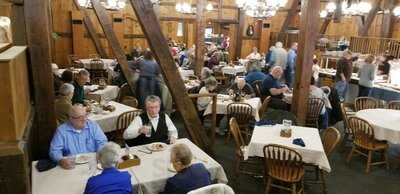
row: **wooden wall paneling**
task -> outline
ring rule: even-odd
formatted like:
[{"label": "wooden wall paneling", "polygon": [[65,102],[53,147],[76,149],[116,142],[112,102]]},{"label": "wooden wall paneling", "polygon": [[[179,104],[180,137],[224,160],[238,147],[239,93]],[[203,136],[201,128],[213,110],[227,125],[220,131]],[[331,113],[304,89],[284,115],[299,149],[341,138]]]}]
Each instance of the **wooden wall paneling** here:
[{"label": "wooden wall paneling", "polygon": [[24,6],[20,4],[12,4],[11,7],[11,18],[10,16],[11,22],[12,38],[14,46],[15,45],[25,45],[27,44],[26,31],[24,11]]},{"label": "wooden wall paneling", "polygon": [[305,124],[305,119],[306,119],[308,103],[309,91],[310,82],[312,74],[312,61],[315,48],[315,42],[318,36],[318,31],[320,0],[301,0],[301,13],[302,11],[301,19],[299,47],[298,52],[296,72],[294,88],[294,93],[293,100],[291,108],[293,113],[297,116],[297,120],[300,124]]},{"label": "wooden wall paneling", "polygon": [[206,23],[206,19],[204,16],[204,12],[206,4],[206,0],[196,0],[197,5],[196,6],[197,9],[196,14],[196,48],[195,52],[196,58],[195,75],[200,76],[204,63],[205,46],[205,42],[204,38]]},{"label": "wooden wall paneling", "polygon": [[270,37],[270,23],[264,20],[265,21],[261,21],[262,26],[261,27],[261,32],[259,44],[259,52],[262,53],[266,53],[268,50],[270,46],[270,41],[269,43]]},{"label": "wooden wall paneling", "polygon": [[49,144],[53,136],[53,134],[56,128],[56,121],[54,111],[54,98],[55,100],[53,84],[53,78],[51,66],[50,45],[49,24],[48,1],[35,0],[24,1],[25,13],[26,29],[29,47],[31,68],[33,82],[34,98],[36,114],[36,126],[37,126],[33,132],[34,136],[37,140],[35,144],[37,148],[35,156],[42,157],[48,157],[48,152]]},{"label": "wooden wall paneling", "polygon": [[121,13],[114,13],[112,14],[112,18],[113,24],[112,22],[113,29],[116,35],[120,45],[121,45],[125,52],[127,51],[127,48],[123,47],[125,46],[124,41],[124,22],[123,17]]},{"label": "wooden wall paneling", "polygon": [[116,58],[121,67],[121,69],[127,80],[128,85],[129,85],[132,92],[136,91],[135,90],[135,83],[133,75],[128,65],[128,62],[126,58],[125,53],[118,41],[118,39],[112,27],[112,21],[111,23],[110,18],[107,14],[105,8],[101,5],[99,1],[93,0],[91,0],[95,13],[100,23],[105,35]]},{"label": "wooden wall paneling", "polygon": [[229,24],[229,35],[228,35],[230,39],[230,44],[229,51],[231,60],[236,60],[236,58],[234,58],[238,55],[236,54],[237,32],[238,31],[237,28],[238,24]]},{"label": "wooden wall paneling", "polygon": [[196,35],[195,24],[191,22],[187,22],[187,41],[188,47],[191,47],[196,44]]},{"label": "wooden wall paneling", "polygon": [[[182,79],[178,75],[177,77],[178,70],[168,48],[167,41],[163,35],[162,35],[159,23],[157,22],[157,18],[152,8],[152,3],[148,0],[130,0],[131,3],[134,9],[138,19],[145,33],[152,50],[155,54],[157,60],[161,67],[167,85],[177,105],[177,107],[183,118],[187,130],[191,138],[199,147],[207,152],[212,153],[212,148],[206,135],[193,103],[185,91],[185,87]],[[214,129],[211,130],[215,133]]]},{"label": "wooden wall paneling", "polygon": [[73,48],[73,54],[78,56],[79,58],[83,58],[86,56],[88,56],[87,49],[84,45],[84,44],[86,41],[84,35],[86,31],[85,28],[83,21],[83,17],[81,13],[81,12],[76,11],[72,11],[71,13],[72,29],[72,36],[73,44],[72,42]]}]

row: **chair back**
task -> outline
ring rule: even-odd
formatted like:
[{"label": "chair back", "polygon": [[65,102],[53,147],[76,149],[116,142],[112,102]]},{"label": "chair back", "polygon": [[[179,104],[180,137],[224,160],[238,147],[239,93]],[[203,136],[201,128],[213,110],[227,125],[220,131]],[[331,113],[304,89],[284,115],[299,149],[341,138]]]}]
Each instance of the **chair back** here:
[{"label": "chair back", "polygon": [[246,103],[230,103],[227,107],[227,113],[228,119],[232,118],[232,117],[236,118],[237,123],[240,125],[247,125],[249,122],[253,117],[252,113],[253,111],[252,106]]},{"label": "chair back", "polygon": [[373,128],[369,123],[369,122],[363,119],[356,117],[352,117],[350,118],[349,119],[349,126],[352,131],[353,137],[353,143],[361,147],[365,148],[369,148],[371,144],[374,140],[374,132]]},{"label": "chair back", "polygon": [[107,79],[103,77],[96,77],[90,80],[91,84],[97,85],[101,85],[108,84],[107,81]]},{"label": "chair back", "polygon": [[203,187],[200,188],[192,191],[188,192],[188,194],[234,194],[234,193],[233,189],[229,186],[228,185],[219,183],[220,184],[214,184]]},{"label": "chair back", "polygon": [[123,134],[125,130],[130,124],[134,119],[135,117],[140,115],[142,112],[142,110],[138,109],[140,110],[135,110],[126,112],[120,115],[117,119],[116,133],[117,139],[123,139]]},{"label": "chair back", "polygon": [[135,108],[139,107],[138,106],[138,101],[135,97],[131,96],[126,96],[122,98],[121,104],[122,104]]},{"label": "chair back", "polygon": [[259,97],[263,100],[262,96],[261,91],[262,80],[256,80],[252,82],[251,85],[253,88],[257,97]]},{"label": "chair back", "polygon": [[324,103],[322,99],[318,98],[309,98],[308,101],[308,107],[306,119],[306,123],[309,124],[313,124],[317,122],[318,122],[320,114],[324,106]]},{"label": "chair back", "polygon": [[400,101],[390,101],[388,104],[388,109],[400,110]]},{"label": "chair back", "polygon": [[264,146],[263,150],[264,154],[266,173],[270,176],[276,179],[287,182],[297,182],[301,180],[304,175],[304,168],[301,155],[296,151],[288,147],[280,145],[272,144]]},{"label": "chair back", "polygon": [[349,111],[347,110],[351,109],[352,104],[343,102],[344,103],[340,103],[341,112],[344,125],[345,133],[350,134],[351,134],[351,130],[349,128],[348,120],[350,116],[348,113]]},{"label": "chair back", "polygon": [[259,110],[259,117],[262,118],[262,117],[267,110],[269,102],[270,102],[271,98],[271,96],[267,96],[269,97],[266,97],[263,101],[261,108]]},{"label": "chair back", "polygon": [[355,110],[358,111],[366,109],[375,109],[379,107],[379,103],[375,98],[367,97],[359,97],[355,99],[355,104],[354,102],[355,107]]},{"label": "chair back", "polygon": [[325,129],[323,134],[322,137],[322,141],[324,149],[325,152],[328,158],[335,148],[339,142],[341,137],[340,133],[337,129],[333,127],[328,127],[330,128]]},{"label": "chair back", "polygon": [[199,80],[199,78],[195,75],[189,75],[187,78],[190,80]]},{"label": "chair back", "polygon": [[240,130],[239,126],[235,118],[233,118],[235,117],[231,118],[229,122],[230,130],[230,131],[234,138],[235,142],[236,150],[239,154],[241,157],[244,154],[241,148],[246,145],[245,144],[245,143],[241,133]]},{"label": "chair back", "polygon": [[126,96],[134,96],[132,91],[131,90],[128,84],[126,83],[124,83],[121,87],[118,94],[117,101],[118,102],[122,102],[122,99]]}]

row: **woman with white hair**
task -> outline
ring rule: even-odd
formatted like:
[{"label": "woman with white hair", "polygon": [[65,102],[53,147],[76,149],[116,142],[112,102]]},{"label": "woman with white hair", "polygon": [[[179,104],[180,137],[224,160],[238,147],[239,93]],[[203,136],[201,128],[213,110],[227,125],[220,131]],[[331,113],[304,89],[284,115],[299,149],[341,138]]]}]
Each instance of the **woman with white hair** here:
[{"label": "woman with white hair", "polygon": [[119,194],[131,194],[132,190],[131,175],[127,172],[121,172],[116,168],[121,157],[121,149],[119,145],[113,142],[108,142],[103,148],[99,150],[97,154],[97,158],[101,165],[103,169],[102,173],[96,176],[90,177],[87,183],[84,194],[104,194],[108,193]]},{"label": "woman with white hair", "polygon": [[201,163],[192,164],[192,160],[193,158],[192,153],[190,149],[187,145],[183,144],[178,144],[173,146],[171,150],[171,161],[172,165],[177,172],[177,174],[167,180],[167,182],[163,194],[185,194],[191,191],[211,184],[211,180],[210,175],[205,166]]},{"label": "woman with white hair", "polygon": [[68,83],[64,83],[64,84],[60,86],[58,93],[59,93],[59,97],[56,99],[55,104],[55,112],[57,121],[59,125],[69,120],[69,114],[72,108],[72,100],[74,93],[74,87],[72,84]]},{"label": "woman with white hair", "polygon": [[241,95],[246,95],[246,97],[250,98],[255,97],[255,93],[252,87],[249,83],[246,83],[246,81],[244,77],[236,77],[235,82],[233,85],[231,85],[229,89],[228,88],[229,93],[233,93],[235,94],[237,93]]}]

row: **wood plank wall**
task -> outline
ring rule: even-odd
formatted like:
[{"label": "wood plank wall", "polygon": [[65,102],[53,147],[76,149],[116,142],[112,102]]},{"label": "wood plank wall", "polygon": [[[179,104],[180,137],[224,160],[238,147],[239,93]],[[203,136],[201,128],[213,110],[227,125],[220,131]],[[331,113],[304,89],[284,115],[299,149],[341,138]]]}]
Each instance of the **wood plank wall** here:
[{"label": "wood plank wall", "polygon": [[[58,35],[54,41],[55,55],[55,62],[62,67],[68,62],[67,58],[69,54],[76,54],[81,57],[88,57],[96,52],[95,48],[88,35],[84,25],[72,24],[72,18],[77,19],[81,18],[71,0],[52,0],[53,26],[54,32]],[[178,42],[183,42],[190,46],[194,44],[195,38],[195,15],[188,15],[180,14],[175,11],[175,4],[176,0],[163,0],[159,8],[159,12],[160,22],[163,33],[167,38],[171,38]],[[114,23],[121,44],[127,53],[136,47],[140,47],[144,49],[149,47],[141,29],[137,21],[135,14],[130,6],[126,6],[125,10],[117,11],[108,11],[111,19],[115,21],[116,17],[122,19],[122,21]],[[231,47],[236,47],[235,43],[237,38],[238,14],[234,0],[223,0],[222,11],[222,17],[220,22],[224,22],[225,29],[222,29],[218,20],[217,1],[209,1],[214,3],[214,11],[205,13],[208,26],[214,26],[218,30],[231,38]],[[254,46],[259,47],[263,44],[270,46],[273,42],[269,43],[269,38],[265,39],[260,44],[260,34],[262,27],[261,22],[257,22],[257,20],[246,16],[245,27],[242,34],[243,38],[241,57],[247,56],[251,51]],[[343,18],[340,23],[330,23],[326,32],[327,35],[342,36],[349,37],[357,35],[358,29],[357,20],[355,16],[350,18]],[[277,15],[262,22],[270,24],[269,32],[278,32],[282,25],[287,14],[287,10],[291,4],[291,0],[289,0],[285,8],[277,12]],[[93,10],[89,10],[89,14],[101,39],[106,51],[111,54],[108,43],[105,38]],[[371,26],[369,30],[369,36],[379,36],[382,20],[382,14],[378,14]],[[397,19],[394,25],[393,38],[400,38],[400,21]],[[249,25],[255,26],[255,35],[251,37],[245,36],[246,30]],[[295,29],[299,27],[299,14],[290,22],[289,27]],[[179,37],[177,35],[177,29],[179,21],[183,23],[184,35]],[[235,49],[231,49],[231,56],[235,56]],[[195,0],[186,0],[191,3],[195,6]],[[326,3],[321,3],[321,9],[325,8]],[[79,33],[77,37],[73,37],[75,33]],[[270,33],[262,31],[266,34]]]}]

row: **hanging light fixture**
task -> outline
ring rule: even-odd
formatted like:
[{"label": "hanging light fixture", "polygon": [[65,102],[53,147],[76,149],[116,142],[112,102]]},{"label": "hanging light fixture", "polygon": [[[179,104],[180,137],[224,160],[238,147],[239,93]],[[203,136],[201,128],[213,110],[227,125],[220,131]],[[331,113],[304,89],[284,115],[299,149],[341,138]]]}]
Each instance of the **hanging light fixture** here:
[{"label": "hanging light fixture", "polygon": [[[364,15],[368,13],[369,13],[372,8],[372,6],[370,3],[361,1],[361,0],[356,1],[352,1],[352,2],[349,6],[349,0],[345,1],[343,1],[341,5],[342,10],[342,14],[346,16],[359,15]],[[336,3],[332,2],[329,2],[326,6],[325,10],[323,11],[327,11],[329,13],[333,13],[337,8]]]},{"label": "hanging light fixture", "polygon": [[209,11],[213,11],[214,9],[214,8],[212,3],[208,3],[206,7],[206,10]]},{"label": "hanging light fixture", "polygon": [[239,8],[245,11],[245,14],[251,17],[260,18],[266,18],[274,16],[279,8],[283,7],[287,4],[287,0],[236,0],[236,3]]},{"label": "hanging light fixture", "polygon": [[322,10],[320,13],[320,17],[322,18],[326,18],[328,15],[328,11],[326,10]]},{"label": "hanging light fixture", "polygon": [[[102,5],[107,9],[112,9],[116,10],[123,9],[126,5],[126,0],[101,0],[100,3]],[[92,6],[91,4],[91,0],[78,0],[78,4],[83,7],[87,8],[91,8]]]},{"label": "hanging light fixture", "polygon": [[191,4],[190,4],[186,2],[179,2],[181,3],[176,3],[175,8],[177,12],[185,14],[194,14],[195,12],[194,8],[192,8]]},{"label": "hanging light fixture", "polygon": [[393,11],[394,16],[399,17],[400,17],[400,6],[398,6],[394,8]]},{"label": "hanging light fixture", "polygon": [[334,12],[336,9],[336,4],[333,2],[329,2],[326,7],[326,11],[330,13]]}]

